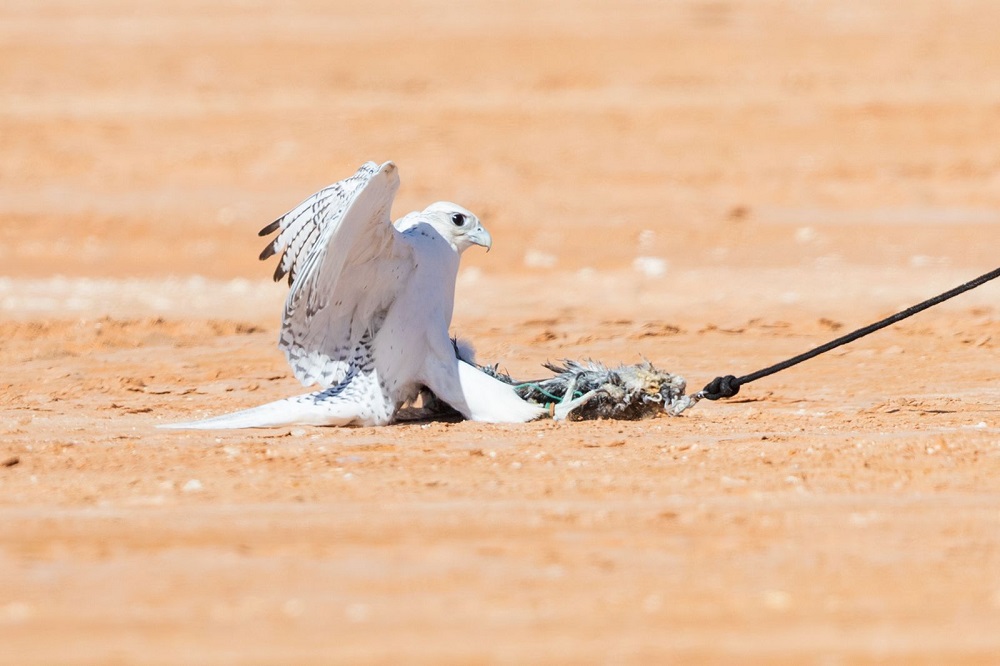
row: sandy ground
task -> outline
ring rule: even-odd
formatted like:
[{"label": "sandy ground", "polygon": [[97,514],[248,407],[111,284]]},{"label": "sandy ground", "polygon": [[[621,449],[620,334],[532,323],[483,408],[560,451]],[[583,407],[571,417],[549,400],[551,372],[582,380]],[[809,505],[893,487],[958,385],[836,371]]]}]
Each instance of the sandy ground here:
[{"label": "sandy ground", "polygon": [[299,392],[275,344],[284,287],[269,283],[255,231],[302,198],[368,160],[396,160],[403,179],[396,214],[449,198],[478,212],[496,239],[493,252],[468,251],[459,281],[454,329],[516,375],[532,376],[544,360],[588,356],[610,362],[651,359],[699,387],[717,374],[749,373],[996,267],[1000,231],[1000,5],[989,0],[871,2],[442,2],[371,3],[9,0],[0,7],[0,611],[0,662],[9,664],[222,663],[1000,663],[1000,285],[990,285],[825,357],[746,387],[738,398],[646,422],[535,423],[515,426],[437,423],[337,430],[305,428],[203,434],[157,431],[156,424],[231,411]]}]

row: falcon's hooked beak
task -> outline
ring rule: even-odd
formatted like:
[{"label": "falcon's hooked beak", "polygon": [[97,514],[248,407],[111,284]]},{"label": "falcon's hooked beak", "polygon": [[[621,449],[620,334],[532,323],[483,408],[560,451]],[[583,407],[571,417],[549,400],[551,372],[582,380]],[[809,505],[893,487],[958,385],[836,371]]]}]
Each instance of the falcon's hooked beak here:
[{"label": "falcon's hooked beak", "polygon": [[473,243],[485,247],[488,253],[492,246],[492,238],[490,234],[481,224],[477,224],[474,228],[467,232],[467,238]]}]

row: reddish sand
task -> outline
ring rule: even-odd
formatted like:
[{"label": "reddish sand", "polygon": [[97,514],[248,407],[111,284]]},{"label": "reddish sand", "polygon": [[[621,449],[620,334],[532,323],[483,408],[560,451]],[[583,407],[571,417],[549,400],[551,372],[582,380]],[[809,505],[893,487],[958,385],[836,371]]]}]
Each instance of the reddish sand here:
[{"label": "reddish sand", "polygon": [[275,345],[284,286],[269,283],[256,230],[322,185],[350,174],[362,161],[394,159],[403,177],[396,215],[447,198],[476,210],[496,239],[493,252],[468,251],[459,280],[454,329],[517,376],[531,376],[549,359],[651,360],[700,386],[716,375],[754,371],[996,267],[1000,233],[1000,5],[990,0],[842,2],[517,2],[291,3],[11,0],[0,7],[0,597],[0,663],[133,663],[1000,663],[1000,285],[989,285],[858,343],[744,388],[739,397],[652,421],[488,425],[465,422],[366,428],[197,433],[157,431],[156,424],[222,413],[300,392]]}]

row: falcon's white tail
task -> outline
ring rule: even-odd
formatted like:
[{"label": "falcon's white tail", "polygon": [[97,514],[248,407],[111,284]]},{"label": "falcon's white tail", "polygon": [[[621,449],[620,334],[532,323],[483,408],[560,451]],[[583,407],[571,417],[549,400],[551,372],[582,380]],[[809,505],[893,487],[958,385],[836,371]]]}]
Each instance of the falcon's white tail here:
[{"label": "falcon's white tail", "polygon": [[500,423],[522,423],[534,420],[545,414],[545,409],[521,399],[511,386],[490,376],[464,361],[458,363],[460,385],[464,400],[469,410],[469,418],[476,421]]},{"label": "falcon's white tail", "polygon": [[161,429],[192,429],[203,430],[280,427],[294,425],[334,426],[357,425],[383,425],[388,420],[380,420],[369,410],[363,409],[356,403],[327,396],[321,398],[327,391],[302,395],[215,417],[197,421],[158,425]]}]

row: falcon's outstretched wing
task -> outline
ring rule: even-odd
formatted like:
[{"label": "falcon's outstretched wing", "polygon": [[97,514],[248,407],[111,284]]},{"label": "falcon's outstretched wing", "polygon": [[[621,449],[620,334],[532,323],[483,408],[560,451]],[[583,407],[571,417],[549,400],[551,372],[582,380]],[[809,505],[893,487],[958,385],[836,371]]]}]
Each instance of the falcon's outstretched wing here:
[{"label": "falcon's outstretched wing", "polygon": [[408,245],[397,241],[400,234],[392,224],[389,213],[399,184],[398,172],[392,161],[379,165],[368,161],[354,175],[319,191],[260,231],[262,237],[277,231],[278,235],[259,256],[262,260],[283,251],[274,275],[276,281],[287,275],[291,288],[285,305],[279,342],[297,378],[305,385],[335,386],[347,376],[365,335],[377,332],[385,313],[413,269],[414,260]]}]

